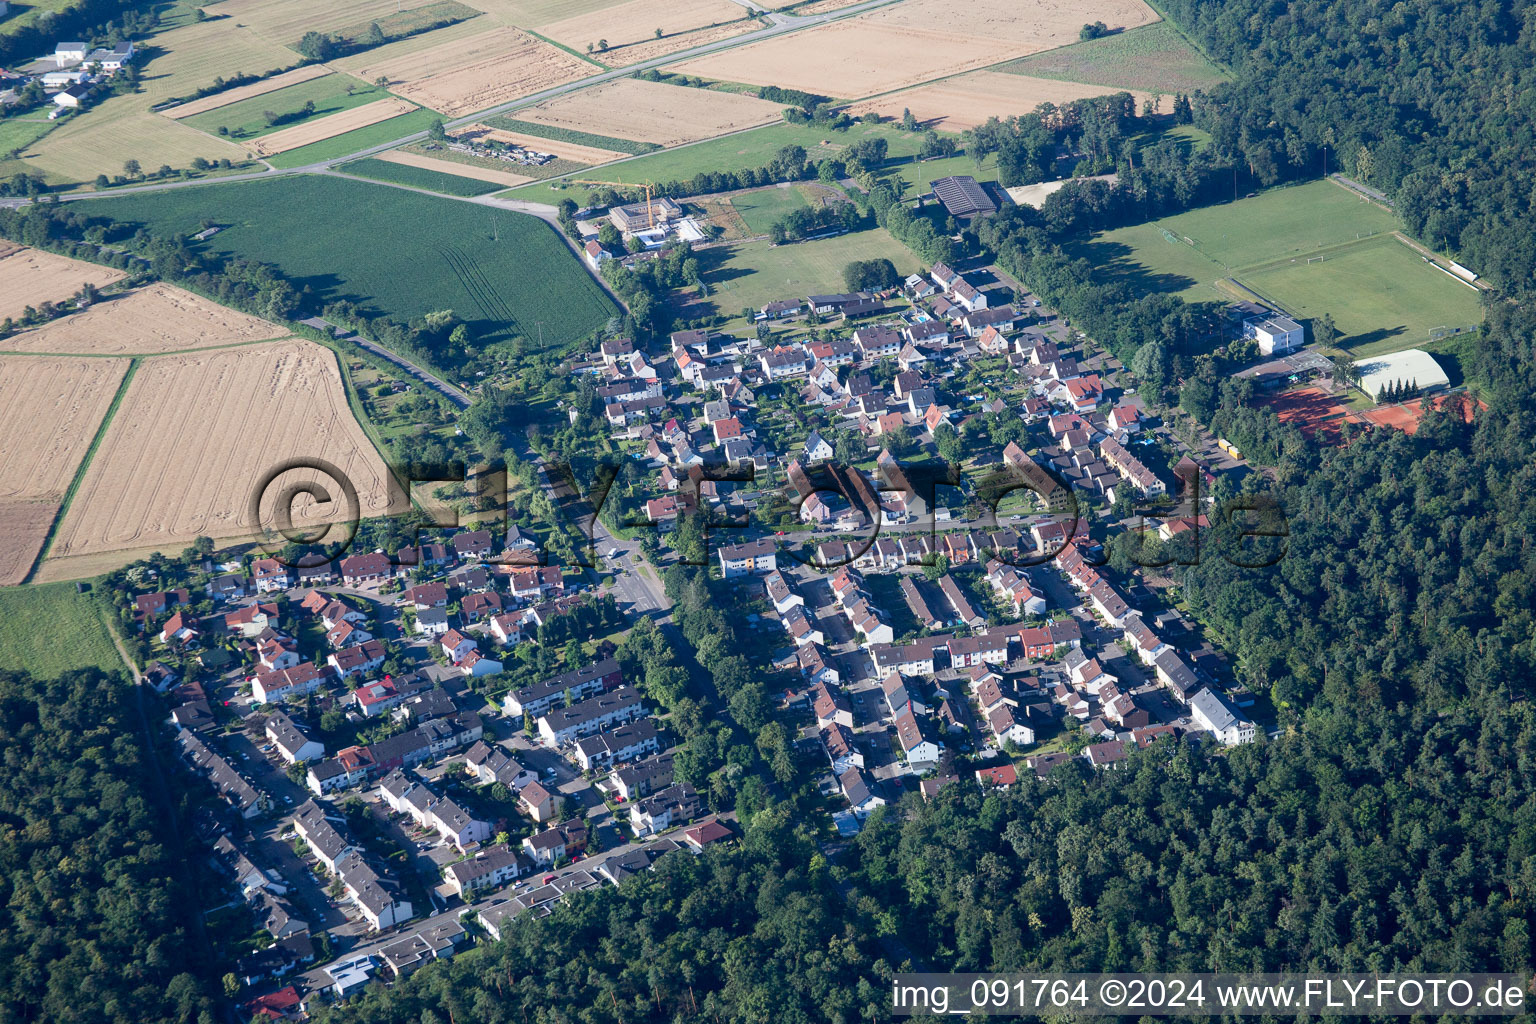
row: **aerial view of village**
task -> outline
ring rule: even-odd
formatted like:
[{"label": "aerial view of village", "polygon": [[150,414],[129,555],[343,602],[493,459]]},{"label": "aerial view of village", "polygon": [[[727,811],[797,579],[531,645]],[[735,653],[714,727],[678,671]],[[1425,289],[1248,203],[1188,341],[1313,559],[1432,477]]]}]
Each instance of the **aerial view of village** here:
[{"label": "aerial view of village", "polygon": [[[0,0],[0,754],[0,1015],[5,1021],[404,1024],[927,1021],[965,1012],[904,978],[1330,973],[1495,978],[1482,1011],[1515,1014],[1536,953],[1536,622],[1536,314],[1532,2],[1133,0]],[[1014,1004],[1014,1015],[1226,1016],[1230,1008],[1075,1002]]]}]

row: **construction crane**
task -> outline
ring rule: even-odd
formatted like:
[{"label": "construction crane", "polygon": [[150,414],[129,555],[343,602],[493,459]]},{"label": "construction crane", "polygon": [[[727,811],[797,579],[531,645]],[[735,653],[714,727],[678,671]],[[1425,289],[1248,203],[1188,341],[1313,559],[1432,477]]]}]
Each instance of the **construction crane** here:
[{"label": "construction crane", "polygon": [[595,185],[625,188],[644,188],[646,197],[645,202],[649,229],[655,229],[655,215],[652,201],[653,183],[648,181],[642,185],[638,183],[628,182],[618,182],[584,179],[570,179],[571,184]]}]

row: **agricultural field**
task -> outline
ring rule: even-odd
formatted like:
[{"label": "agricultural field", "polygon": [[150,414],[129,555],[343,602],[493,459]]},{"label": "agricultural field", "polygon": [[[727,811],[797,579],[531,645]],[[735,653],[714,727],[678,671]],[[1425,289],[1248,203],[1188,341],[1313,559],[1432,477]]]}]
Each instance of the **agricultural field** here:
[{"label": "agricultural field", "polygon": [[1156,13],[1141,0],[1063,0],[1049,4],[1040,0],[1022,6],[1014,0],[978,0],[958,5],[945,0],[908,0],[824,25],[688,61],[668,70],[719,80],[788,87],[835,97],[854,99],[873,96],[1075,42],[1083,23],[1101,19],[1112,27],[1129,29],[1158,20]]},{"label": "agricultural field", "polygon": [[710,300],[719,311],[733,315],[745,307],[756,308],[778,299],[817,293],[833,293],[847,290],[842,275],[844,267],[851,261],[888,258],[902,275],[913,273],[919,266],[917,256],[882,229],[877,228],[829,239],[773,247],[765,240],[734,244],[700,252],[699,257],[704,267],[703,278],[714,289]]},{"label": "agricultural field", "polygon": [[187,168],[194,159],[245,161],[249,155],[240,147],[208,135],[144,109],[144,97],[133,94],[110,97],[80,117],[70,117],[29,149],[20,169],[40,174],[55,182],[87,182],[101,175],[123,175],[125,160],[134,159],[148,172],[167,164],[174,168]]},{"label": "agricultural field", "polygon": [[558,158],[588,165],[601,163],[624,158],[627,153],[585,145],[577,142],[558,139],[548,139],[495,126],[501,120],[494,118],[486,123],[474,123],[454,130],[451,134],[457,139],[465,139],[471,141],[493,141],[554,155]]},{"label": "agricultural field", "polygon": [[155,283],[107,298],[82,311],[0,341],[0,349],[30,353],[90,355],[94,356],[149,355],[254,342],[284,337],[289,333],[279,325],[225,307],[182,289],[162,283]]},{"label": "agricultural field", "polygon": [[1225,79],[1224,73],[1201,54],[1168,23],[1162,22],[1024,57],[994,70],[999,72],[1165,95],[1211,88]]},{"label": "agricultural field", "polygon": [[[131,195],[93,200],[92,212],[121,221],[144,224],[156,233],[192,233],[205,218],[226,227],[202,245],[213,251],[272,263],[299,286],[313,289],[317,304],[347,297],[368,308],[406,320],[435,310],[454,309],[480,343],[534,336],[541,320],[546,344],[561,345],[576,340],[602,324],[616,308],[549,225],[528,215],[336,177],[306,176],[192,187],[154,195]],[[406,250],[379,243],[399,236],[401,224],[409,224],[414,247]]]},{"label": "agricultural field", "polygon": [[473,6],[509,24],[537,28],[563,20],[618,6],[627,0],[474,0]]},{"label": "agricultural field", "polygon": [[78,470],[115,398],[130,361],[118,359],[0,356],[0,393],[7,397],[0,405],[0,586],[22,582],[31,568]]},{"label": "agricultural field", "polygon": [[730,200],[731,205],[750,231],[756,234],[766,234],[773,224],[794,210],[805,206],[804,197],[795,188],[779,188],[775,187],[734,195]]},{"label": "agricultural field", "polygon": [[245,144],[252,155],[263,157],[298,149],[408,114],[418,109],[411,103],[399,98],[388,97],[321,118],[278,130]]},{"label": "agricultural field", "polygon": [[[248,511],[257,493],[269,496],[261,508],[262,524],[270,528],[276,495],[286,484],[318,480],[333,496],[329,503],[300,499],[294,509],[294,526],[306,530],[345,520],[346,507],[334,482],[314,470],[290,470],[277,476],[271,489],[259,490],[265,476],[293,459],[320,458],[336,466],[355,488],[362,517],[403,512],[402,500],[388,481],[387,467],[351,413],[333,353],[311,341],[293,340],[142,360],[76,490],[48,551],[49,579],[73,570],[72,556],[119,556],[120,563],[149,548],[177,553],[200,534],[220,541],[253,539],[260,534]],[[101,571],[101,558],[91,558],[88,571]]]},{"label": "agricultural field", "polygon": [[[387,91],[361,82],[346,75],[330,73],[197,114],[179,116],[180,122],[210,134],[218,134],[220,128],[226,128],[233,140],[262,136],[389,98]],[[268,112],[293,116],[294,120],[274,125],[268,123]],[[314,113],[304,118],[298,115],[308,101],[316,104]]]},{"label": "agricultural field", "polygon": [[[127,672],[106,625],[108,610],[93,592],[80,593],[73,582],[0,589],[0,671],[26,670],[39,678],[53,678],[73,669],[98,668],[105,672]],[[41,642],[45,638],[53,638],[53,642]]]},{"label": "agricultural field", "polygon": [[[879,136],[887,139],[891,158],[915,155],[922,141],[917,135],[886,125],[857,124],[844,131],[781,123],[652,154],[607,166],[592,177],[633,184],[687,180],[702,172],[740,170],[768,165],[781,147],[792,144],[803,146],[811,162],[836,155],[861,138]],[[507,197],[554,204],[567,195],[580,203],[589,190],[581,186],[561,187],[555,182],[524,186],[509,193]]]},{"label": "agricultural field", "polygon": [[47,120],[45,115],[40,113],[35,115],[10,117],[0,121],[0,159],[14,152],[23,152],[40,138],[48,133],[57,124]]},{"label": "agricultural field", "polygon": [[59,302],[70,299],[86,282],[101,288],[126,277],[123,272],[40,250],[24,247],[0,239],[0,320],[20,318],[28,306],[38,306],[45,302]]},{"label": "agricultural field", "polygon": [[1152,223],[1106,232],[1071,248],[1072,254],[1096,262],[1101,279],[1123,281],[1140,291],[1175,293],[1189,301],[1233,301],[1242,291],[1217,283],[1230,277],[1300,318],[1332,314],[1341,333],[1340,345],[1349,348],[1368,346],[1370,355],[1422,344],[1431,328],[1479,323],[1481,314],[1477,293],[1423,262],[1422,258],[1393,237],[1396,225],[1391,213],[1330,182],[1322,181],[1270,191],[1240,202],[1195,210]]},{"label": "agricultural field", "polygon": [[202,98],[173,106],[159,111],[164,116],[179,120],[186,119],[209,111],[234,105],[253,98],[280,91],[316,79],[323,78],[336,74],[329,68],[318,64],[299,67],[287,72],[243,86],[225,90]]},{"label": "agricultural field", "polygon": [[[579,52],[605,39],[609,48],[597,57],[605,62],[617,57],[624,64],[622,49],[636,43],[655,41],[658,28],[664,37],[676,36],[693,29],[742,20],[747,13],[743,7],[729,0],[628,0],[616,5],[537,25],[540,34]],[[672,51],[691,45],[674,41]]]},{"label": "agricultural field", "polygon": [[668,56],[677,52],[717,42],[758,30],[763,27],[757,20],[740,19],[726,24],[694,30],[678,36],[672,36],[631,45],[616,51],[609,51],[600,55],[603,62],[616,67],[630,66]]},{"label": "agricultural field", "polygon": [[628,140],[553,127],[502,115],[497,115],[486,119],[484,126],[512,133],[518,133],[529,140],[529,145],[533,148],[548,152],[547,144],[551,142],[562,142],[600,151],[609,151],[616,158],[653,152],[659,147],[649,143],[639,143]]},{"label": "agricultural field", "polygon": [[275,168],[286,169],[327,162],[374,147],[391,143],[410,135],[424,131],[439,117],[433,112],[420,107],[406,113],[332,137],[267,157],[264,161]]},{"label": "agricultural field", "polygon": [[346,35],[348,30],[377,21],[383,26],[403,10],[407,12],[434,5],[434,0],[328,0],[322,5],[309,0],[221,0],[209,9],[210,14],[230,19],[227,24],[239,23],[266,40],[285,46],[292,46],[308,31]]},{"label": "agricultural field", "polygon": [[342,165],[338,170],[374,180],[429,190],[449,195],[469,197],[487,194],[503,188],[507,182],[486,180],[440,169],[463,167],[466,172],[477,172],[475,168],[396,151],[377,158],[365,158]]},{"label": "agricultural field", "polygon": [[[450,41],[397,57],[367,61],[352,72],[367,81],[386,76],[394,92],[448,116],[462,116],[592,74],[595,66],[516,29],[500,26],[466,39]],[[426,40],[436,33],[429,33],[417,38]],[[388,46],[372,52],[382,55]],[[462,24],[478,24],[483,18]]]},{"label": "agricultural field", "polygon": [[782,105],[743,95],[625,78],[562,96],[514,113],[518,119],[566,129],[671,147],[782,120]]},{"label": "agricultural field", "polygon": [[[977,71],[858,103],[848,109],[853,118],[871,112],[898,122],[907,108],[927,128],[956,133],[970,129],[993,117],[1002,119],[1027,113],[1044,103],[1060,104],[1121,91],[1113,87],[1083,84],[988,71]],[[1139,107],[1151,94],[1134,92]]]}]

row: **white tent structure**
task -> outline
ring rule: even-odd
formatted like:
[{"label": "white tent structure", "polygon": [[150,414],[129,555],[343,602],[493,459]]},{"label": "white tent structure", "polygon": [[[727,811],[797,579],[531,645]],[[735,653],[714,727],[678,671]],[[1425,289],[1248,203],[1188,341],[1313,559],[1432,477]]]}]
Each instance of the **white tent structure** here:
[{"label": "white tent structure", "polygon": [[1449,387],[1449,379],[1432,355],[1420,349],[1410,349],[1399,352],[1357,360],[1354,364],[1361,373],[1360,387],[1374,400],[1379,401],[1383,389],[1394,383],[1405,386],[1416,385],[1422,395]]}]

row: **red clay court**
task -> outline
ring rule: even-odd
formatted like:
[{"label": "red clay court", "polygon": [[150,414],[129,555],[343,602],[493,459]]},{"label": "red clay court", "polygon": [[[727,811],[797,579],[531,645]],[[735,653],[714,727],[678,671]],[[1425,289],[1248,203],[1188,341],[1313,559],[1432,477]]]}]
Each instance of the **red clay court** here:
[{"label": "red clay court", "polygon": [[1333,395],[1321,388],[1307,387],[1259,400],[1259,404],[1273,407],[1282,422],[1294,424],[1310,437],[1328,443],[1337,443],[1340,439],[1340,423],[1367,423],[1400,429],[1412,436],[1428,408],[1438,410],[1450,404],[1458,409],[1464,422],[1471,423],[1478,408],[1487,408],[1484,404],[1463,393],[1441,396],[1374,408],[1363,412],[1351,412]]}]

